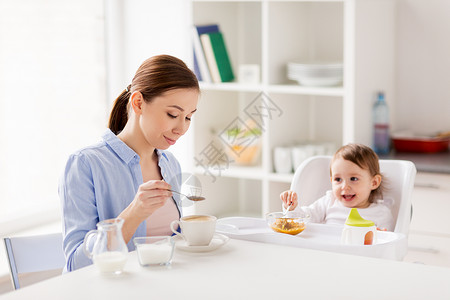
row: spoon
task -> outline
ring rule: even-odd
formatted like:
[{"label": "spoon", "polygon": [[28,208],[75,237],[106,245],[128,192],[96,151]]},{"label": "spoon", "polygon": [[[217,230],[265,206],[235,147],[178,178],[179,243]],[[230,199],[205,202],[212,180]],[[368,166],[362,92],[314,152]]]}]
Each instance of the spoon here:
[{"label": "spoon", "polygon": [[205,197],[197,196],[188,196],[184,194],[177,191],[172,190],[168,190],[170,191],[178,194],[185,197],[190,200],[193,201],[200,201],[205,200]]},{"label": "spoon", "polygon": [[292,201],[283,213],[283,218],[286,216],[290,209],[292,205]]}]

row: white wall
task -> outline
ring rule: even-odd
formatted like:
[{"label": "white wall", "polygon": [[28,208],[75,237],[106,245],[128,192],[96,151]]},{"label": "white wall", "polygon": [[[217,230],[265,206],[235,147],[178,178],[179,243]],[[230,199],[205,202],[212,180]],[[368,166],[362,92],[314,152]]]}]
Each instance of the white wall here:
[{"label": "white wall", "polygon": [[395,110],[393,130],[411,129],[415,131],[425,132],[446,131],[450,130],[450,4],[449,0],[400,0],[398,4],[397,37],[398,37],[396,54],[397,64],[397,96],[395,100]]},{"label": "white wall", "polygon": [[185,25],[190,23],[190,6],[189,1],[177,0],[152,1],[144,0],[106,0],[107,10],[107,31],[109,78],[113,84],[108,88],[113,102],[115,98],[130,83],[137,69],[144,60],[152,56],[160,54],[168,54],[173,55],[189,63],[191,53],[187,51],[190,39],[189,30]]},{"label": "white wall", "polygon": [[373,140],[372,109],[375,99],[376,93],[382,90],[386,95],[386,100],[390,108],[391,114],[395,114],[395,107],[394,103],[396,91],[395,69],[396,29],[396,0],[367,0],[365,1],[356,1],[355,32],[355,101],[354,105],[355,113],[355,141],[361,143],[368,145],[372,145]]}]

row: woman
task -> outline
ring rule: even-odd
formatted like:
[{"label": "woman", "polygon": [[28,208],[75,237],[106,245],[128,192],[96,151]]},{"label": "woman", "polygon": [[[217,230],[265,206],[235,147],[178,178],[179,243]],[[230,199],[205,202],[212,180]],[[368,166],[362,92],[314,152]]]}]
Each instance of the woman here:
[{"label": "woman", "polygon": [[83,238],[89,230],[95,229],[98,222],[107,219],[119,217],[124,219],[122,233],[129,250],[134,249],[132,238],[136,236],[157,235],[171,235],[170,222],[181,217],[180,199],[168,190],[172,189],[179,190],[181,183],[181,170],[178,162],[170,152],[164,151],[176,142],[188,130],[192,116],[196,111],[199,95],[199,86],[196,76],[180,59],[166,55],[159,55],[146,60],[138,69],[131,83],[116,100],[110,115],[109,127],[99,143],[79,150],[69,157],[59,188],[63,212],[63,245],[66,257],[65,273],[92,263],[83,252]]}]

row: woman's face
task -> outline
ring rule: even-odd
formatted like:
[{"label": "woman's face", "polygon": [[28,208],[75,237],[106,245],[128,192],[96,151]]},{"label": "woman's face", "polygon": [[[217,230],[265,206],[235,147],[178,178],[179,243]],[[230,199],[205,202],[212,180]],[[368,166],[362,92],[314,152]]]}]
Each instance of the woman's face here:
[{"label": "woman's face", "polygon": [[191,119],[194,113],[197,109],[199,94],[197,90],[193,89],[175,89],[167,92],[158,97],[155,97],[150,103],[143,101],[141,109],[141,115],[139,121],[139,125],[146,141],[149,145],[155,148],[164,150],[175,144],[178,139],[186,133],[190,125]]},{"label": "woman's face", "polygon": [[370,205],[369,198],[371,191],[377,188],[381,182],[381,175],[372,176],[368,170],[360,168],[359,166],[352,162],[338,157],[333,163],[331,167],[331,176],[333,195],[345,206],[351,208],[365,208]]}]

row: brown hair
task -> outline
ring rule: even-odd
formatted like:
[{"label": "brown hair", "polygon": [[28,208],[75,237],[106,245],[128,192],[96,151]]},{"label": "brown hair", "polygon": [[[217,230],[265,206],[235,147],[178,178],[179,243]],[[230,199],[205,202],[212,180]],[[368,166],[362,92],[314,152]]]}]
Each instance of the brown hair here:
[{"label": "brown hair", "polygon": [[138,69],[131,83],[115,100],[109,119],[108,126],[111,130],[116,135],[122,131],[128,120],[128,103],[130,95],[137,90],[142,93],[145,102],[151,102],[153,98],[157,97],[168,91],[176,89],[193,89],[200,91],[198,81],[194,73],[188,68],[184,62],[177,58],[169,55],[158,55],[145,60]]},{"label": "brown hair", "polygon": [[[376,153],[369,147],[362,144],[349,144],[343,146],[337,150],[332,159],[331,164],[338,158],[342,158],[351,162],[357,165],[361,168],[369,171],[370,175],[373,176],[379,175],[383,177],[380,171],[379,163],[379,159]],[[375,189],[371,191],[369,198],[369,202],[373,203],[375,199],[382,199],[382,194],[384,187],[382,180],[380,185]],[[331,176],[331,169],[330,174]]]}]

